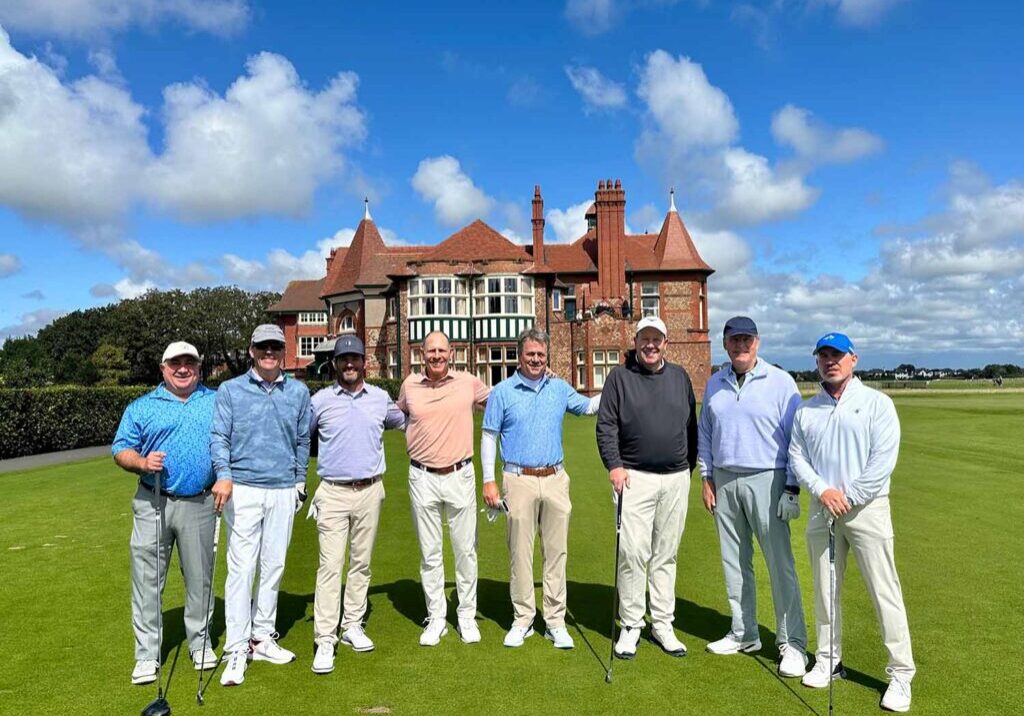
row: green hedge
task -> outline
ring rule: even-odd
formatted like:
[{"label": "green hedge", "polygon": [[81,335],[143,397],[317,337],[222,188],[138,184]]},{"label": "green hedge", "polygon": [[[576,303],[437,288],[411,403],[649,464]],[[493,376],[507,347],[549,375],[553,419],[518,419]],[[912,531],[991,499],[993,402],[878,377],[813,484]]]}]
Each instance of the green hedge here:
[{"label": "green hedge", "polygon": [[[125,408],[133,400],[151,390],[152,386],[89,387],[75,386],[54,386],[44,388],[0,389],[0,459],[67,450],[111,443]],[[385,390],[396,399],[401,382],[394,379],[373,379],[366,381]],[[331,384],[324,381],[310,381],[306,384],[313,393]]]},{"label": "green hedge", "polygon": [[151,390],[152,386],[89,387],[71,386],[55,386],[42,388],[0,390],[0,459],[109,444],[112,440],[124,410],[131,401]]}]

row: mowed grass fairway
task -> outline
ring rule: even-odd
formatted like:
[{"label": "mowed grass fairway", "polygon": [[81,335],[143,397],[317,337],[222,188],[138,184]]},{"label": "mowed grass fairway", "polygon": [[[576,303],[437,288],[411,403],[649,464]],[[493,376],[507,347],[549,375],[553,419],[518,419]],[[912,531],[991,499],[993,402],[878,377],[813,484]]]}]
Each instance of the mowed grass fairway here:
[{"label": "mowed grass fairway", "polygon": [[[726,632],[729,624],[717,540],[711,519],[702,508],[696,475],[691,486],[690,510],[679,556],[676,623],[690,656],[675,660],[643,640],[635,661],[615,661],[612,685],[604,683],[611,613],[614,530],[610,490],[595,447],[593,419],[566,419],[565,441],[574,507],[569,550],[569,626],[577,645],[573,652],[558,652],[538,634],[517,650],[500,645],[511,620],[504,527],[479,520],[479,610],[482,644],[462,645],[453,627],[437,649],[417,645],[425,608],[418,580],[418,550],[409,512],[403,435],[388,432],[387,497],[374,559],[368,630],[378,649],[361,655],[341,646],[333,675],[311,674],[313,590],[319,552],[313,523],[297,519],[281,594],[278,621],[282,644],[298,653],[298,662],[284,666],[251,664],[244,686],[228,689],[213,681],[202,709],[195,703],[196,681],[183,641],[181,577],[174,564],[165,597],[167,671],[178,656],[168,695],[175,714],[524,713],[685,713],[772,714],[827,713],[827,694],[775,676],[774,620],[763,559],[756,557],[762,654],[713,657],[703,647]],[[914,683],[914,714],[1019,714],[1024,658],[1024,456],[1024,395],[916,395],[897,398],[904,439],[892,491],[897,561],[906,598],[919,673]],[[134,664],[130,620],[128,549],[134,479],[107,459],[0,476],[0,713],[136,714],[155,696],[155,688],[130,686],[129,675]],[[884,685],[885,658],[873,610],[852,560],[844,594],[845,662],[852,678],[835,686],[837,714],[874,714]],[[807,498],[793,538],[808,624],[813,624],[811,586],[804,538]],[[224,543],[222,539],[216,582],[214,633],[219,648],[223,643]],[[450,594],[453,566],[447,553]]]}]

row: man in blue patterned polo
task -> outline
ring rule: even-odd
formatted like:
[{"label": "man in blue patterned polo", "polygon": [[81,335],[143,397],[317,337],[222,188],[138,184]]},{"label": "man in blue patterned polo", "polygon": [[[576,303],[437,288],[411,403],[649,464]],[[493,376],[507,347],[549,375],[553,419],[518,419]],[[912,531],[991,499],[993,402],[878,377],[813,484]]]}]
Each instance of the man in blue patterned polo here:
[{"label": "man in blue patterned polo", "polygon": [[510,555],[510,592],[514,613],[513,625],[503,641],[506,647],[519,647],[532,634],[536,610],[533,563],[535,539],[539,528],[542,545],[543,571],[543,613],[547,638],[558,649],[572,649],[575,645],[565,626],[567,537],[571,507],[568,476],[563,465],[562,426],[566,411],[577,415],[596,414],[601,396],[589,399],[580,395],[563,380],[547,375],[549,335],[532,327],[521,333],[518,340],[519,369],[516,373],[492,389],[485,411],[481,447],[484,499],[489,507],[496,508],[502,503],[494,473],[497,442],[500,436],[503,467],[502,490],[508,510],[507,537]]},{"label": "man in blue patterned polo", "polygon": [[[206,596],[210,588],[214,523],[214,499],[211,493],[214,477],[208,445],[213,413],[215,392],[199,384],[200,357],[196,347],[184,342],[173,342],[166,348],[160,365],[163,381],[157,388],[132,402],[124,412],[112,446],[113,459],[120,468],[139,475],[138,487],[132,504],[134,516],[130,546],[132,621],[135,638],[136,665],[131,678],[133,684],[147,684],[156,680],[159,658],[159,602],[154,579],[159,568],[162,593],[174,543],[177,547],[185,585],[184,623],[190,652],[195,669],[214,668],[216,657],[204,633],[208,620]],[[157,499],[162,503],[160,566],[157,560]],[[155,474],[160,473],[161,493],[155,494]]]}]

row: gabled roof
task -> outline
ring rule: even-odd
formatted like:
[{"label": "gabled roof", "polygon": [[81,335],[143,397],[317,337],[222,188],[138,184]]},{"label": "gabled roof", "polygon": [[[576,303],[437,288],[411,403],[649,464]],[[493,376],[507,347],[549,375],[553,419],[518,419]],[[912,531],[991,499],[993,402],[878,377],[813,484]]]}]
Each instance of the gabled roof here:
[{"label": "gabled roof", "polygon": [[477,220],[455,233],[422,256],[420,260],[425,262],[434,261],[460,261],[516,259],[530,260],[530,257],[523,246],[515,244],[481,220]]},{"label": "gabled roof", "polygon": [[325,307],[320,295],[324,279],[317,280],[297,280],[289,282],[280,300],[268,307],[267,313],[293,313],[319,311],[323,311]]}]

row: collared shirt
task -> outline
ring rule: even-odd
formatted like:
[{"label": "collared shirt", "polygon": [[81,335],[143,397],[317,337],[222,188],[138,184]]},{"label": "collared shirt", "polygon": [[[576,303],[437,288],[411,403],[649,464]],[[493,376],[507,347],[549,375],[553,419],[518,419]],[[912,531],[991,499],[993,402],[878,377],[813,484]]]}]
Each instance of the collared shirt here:
[{"label": "collared shirt", "polygon": [[[125,410],[112,445],[113,455],[130,448],[144,457],[154,451],[166,452],[161,478],[161,489],[176,495],[189,496],[199,494],[213,483],[214,475],[209,449],[209,438],[213,417],[216,392],[201,384],[183,401],[171,393],[162,382],[157,388],[133,401]],[[140,479],[151,488],[155,486],[155,474],[145,473]]]},{"label": "collared shirt", "polygon": [[[502,463],[511,463],[524,467],[545,467],[560,464],[564,459],[562,436],[563,422],[566,412],[579,415],[596,413],[596,403],[578,393],[564,380],[542,376],[538,381],[527,381],[517,370],[514,375],[495,386],[490,393],[483,420],[483,430],[499,434]],[[493,471],[493,465],[483,465],[485,476]]]},{"label": "collared shirt", "polygon": [[406,433],[408,453],[411,459],[429,467],[438,468],[449,466],[473,456],[473,406],[486,403],[490,389],[474,376],[465,372],[451,370],[439,381],[430,381],[425,374],[410,374],[402,384],[397,406],[409,416]]},{"label": "collared shirt", "polygon": [[309,431],[309,414],[310,398],[307,386],[297,379],[280,374],[268,393],[261,378],[253,370],[221,384],[216,396],[213,425],[209,438],[210,450],[217,478],[262,488],[283,488],[305,483],[310,444]]},{"label": "collared shirt", "polygon": [[386,392],[378,387],[365,384],[353,394],[336,383],[319,391],[312,397],[310,433],[318,435],[319,447],[317,474],[322,480],[343,481],[359,480],[381,475],[387,470],[382,439],[384,429],[397,429],[406,426],[406,417]]},{"label": "collared shirt", "polygon": [[898,415],[890,397],[865,385],[855,377],[850,380],[838,401],[821,388],[820,392],[802,403],[795,414],[789,450],[789,467],[801,484],[818,499],[827,488],[838,488],[853,505],[863,505],[876,497],[889,495],[890,478],[897,461],[901,433]]},{"label": "collared shirt", "polygon": [[259,384],[262,389],[268,393],[269,393],[277,386],[283,387],[283,383],[285,382],[285,375],[283,371],[279,371],[277,377],[272,381],[267,381],[257,372],[255,368],[250,368],[248,374],[252,380]]},{"label": "collared shirt", "polygon": [[[758,471],[787,468],[789,439],[793,418],[801,399],[796,383],[789,374],[759,358],[747,374],[741,387],[731,364],[718,371],[708,380],[698,423],[698,462],[704,479],[711,479],[715,467],[743,471]],[[790,474],[788,482],[794,486],[797,480]]]}]

